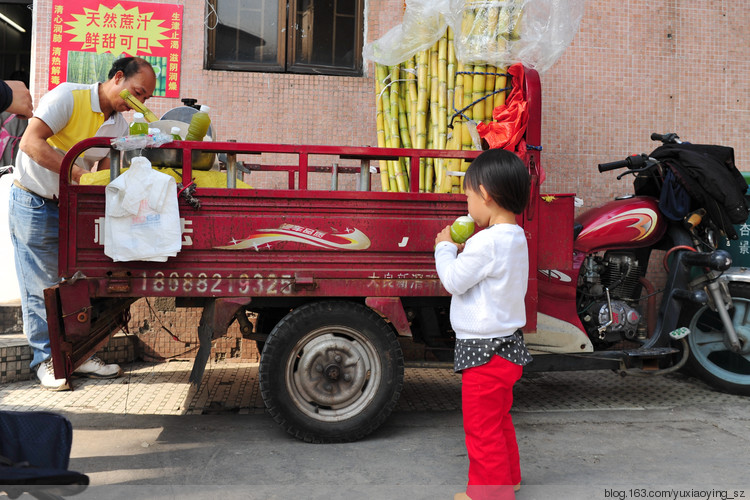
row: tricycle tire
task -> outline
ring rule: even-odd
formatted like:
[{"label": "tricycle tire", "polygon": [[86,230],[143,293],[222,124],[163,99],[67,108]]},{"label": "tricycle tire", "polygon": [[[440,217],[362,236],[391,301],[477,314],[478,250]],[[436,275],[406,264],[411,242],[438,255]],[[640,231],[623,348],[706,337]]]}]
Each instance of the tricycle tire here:
[{"label": "tricycle tire", "polygon": [[741,344],[741,353],[736,353],[731,351],[724,339],[724,329],[718,314],[706,306],[686,311],[681,324],[687,325],[691,332],[687,338],[690,351],[687,367],[691,372],[719,390],[733,394],[750,395],[750,284],[733,282],[728,285],[734,307],[729,312]]},{"label": "tricycle tire", "polygon": [[401,348],[392,329],[380,316],[363,304],[346,301],[321,301],[306,304],[291,311],[275,326],[266,340],[259,367],[261,394],[271,416],[291,434],[306,442],[325,443],[354,441],[368,435],[383,423],[397,403],[403,386],[404,362]]}]

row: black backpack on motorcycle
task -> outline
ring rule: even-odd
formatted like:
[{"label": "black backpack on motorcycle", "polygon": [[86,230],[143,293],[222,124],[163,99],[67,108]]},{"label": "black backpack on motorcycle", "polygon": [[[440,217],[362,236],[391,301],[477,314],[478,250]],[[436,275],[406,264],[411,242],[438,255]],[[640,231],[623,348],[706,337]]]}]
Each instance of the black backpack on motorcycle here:
[{"label": "black backpack on motorcycle", "polygon": [[[725,233],[728,239],[738,239],[733,224],[741,224],[746,221],[750,212],[745,196],[749,186],[735,165],[733,148],[713,145],[684,144],[666,144],[653,151],[650,156],[661,161],[676,182],[664,183],[663,190],[677,190],[680,186],[689,194],[693,205],[690,209],[705,208],[710,219],[719,230]],[[676,192],[666,192],[667,198],[679,198],[680,194]]]}]

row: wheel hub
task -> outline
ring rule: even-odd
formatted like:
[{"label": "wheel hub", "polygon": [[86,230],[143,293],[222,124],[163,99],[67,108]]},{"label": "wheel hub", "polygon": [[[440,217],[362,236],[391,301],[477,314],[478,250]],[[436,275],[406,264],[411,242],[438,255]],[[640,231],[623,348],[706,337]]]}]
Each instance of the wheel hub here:
[{"label": "wheel hub", "polygon": [[309,402],[322,406],[334,408],[345,406],[360,396],[369,378],[370,369],[367,355],[358,342],[332,335],[324,335],[309,342],[299,356],[297,368],[294,374],[294,383],[301,396]]},{"label": "wheel hub", "polygon": [[325,370],[325,374],[327,378],[331,381],[337,381],[339,377],[341,370],[339,366],[335,365],[329,365]]}]

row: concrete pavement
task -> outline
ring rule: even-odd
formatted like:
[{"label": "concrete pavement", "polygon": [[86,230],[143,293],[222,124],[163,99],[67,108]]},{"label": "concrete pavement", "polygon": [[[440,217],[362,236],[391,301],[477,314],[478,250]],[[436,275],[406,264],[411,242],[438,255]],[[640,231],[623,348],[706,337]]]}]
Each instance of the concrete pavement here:
[{"label": "concrete pavement", "polygon": [[[92,485],[74,498],[237,498],[268,499],[347,498],[449,499],[464,486],[467,467],[460,415],[460,378],[448,369],[407,369],[403,395],[390,419],[370,437],[355,443],[323,445],[305,444],[287,435],[264,411],[259,395],[256,364],[224,362],[209,364],[200,390],[190,395],[187,383],[191,362],[174,362],[157,364],[132,363],[122,379],[111,381],[79,380],[72,393],[48,393],[31,381],[0,385],[0,407],[12,410],[52,410],[66,415],[75,426],[70,468],[90,475]],[[529,374],[519,382],[515,395],[515,414],[524,478],[518,499],[691,498],[750,498],[747,451],[750,444],[750,398],[717,393],[699,381],[680,374],[657,377],[620,376],[608,371]]]}]

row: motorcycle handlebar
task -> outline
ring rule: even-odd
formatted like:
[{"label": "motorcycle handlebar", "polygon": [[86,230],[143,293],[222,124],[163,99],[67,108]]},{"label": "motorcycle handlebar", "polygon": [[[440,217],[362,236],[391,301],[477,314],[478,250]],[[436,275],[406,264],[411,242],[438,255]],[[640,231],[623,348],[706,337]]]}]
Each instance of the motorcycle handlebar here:
[{"label": "motorcycle handlebar", "polygon": [[637,169],[644,167],[646,164],[646,158],[642,155],[634,155],[626,158],[626,159],[613,162],[604,163],[598,164],[598,168],[599,172],[603,172],[622,168]]},{"label": "motorcycle handlebar", "polygon": [[652,133],[650,137],[652,141],[659,141],[665,144],[681,144],[679,137],[676,133],[670,133],[664,134]]}]

